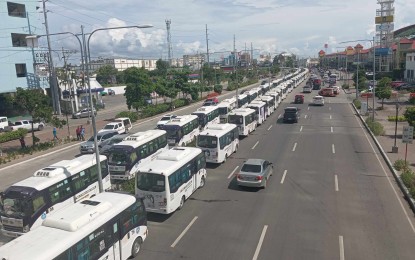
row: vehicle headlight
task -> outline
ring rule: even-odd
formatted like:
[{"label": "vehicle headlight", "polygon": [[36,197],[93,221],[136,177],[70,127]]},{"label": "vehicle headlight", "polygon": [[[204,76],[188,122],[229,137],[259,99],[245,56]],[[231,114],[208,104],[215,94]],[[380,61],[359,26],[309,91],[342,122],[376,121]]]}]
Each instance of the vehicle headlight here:
[{"label": "vehicle headlight", "polygon": [[23,232],[26,233],[30,231],[30,229],[29,225],[27,225],[23,227]]}]

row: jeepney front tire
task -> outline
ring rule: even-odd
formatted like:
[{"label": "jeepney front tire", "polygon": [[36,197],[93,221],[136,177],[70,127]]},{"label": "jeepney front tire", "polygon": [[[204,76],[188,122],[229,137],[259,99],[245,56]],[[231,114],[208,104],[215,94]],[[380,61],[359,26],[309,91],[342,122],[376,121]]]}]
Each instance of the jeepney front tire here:
[{"label": "jeepney front tire", "polygon": [[142,242],[143,242],[141,237],[137,237],[139,238],[136,238],[133,244],[132,249],[132,254],[133,258],[136,258],[138,255],[141,249]]}]

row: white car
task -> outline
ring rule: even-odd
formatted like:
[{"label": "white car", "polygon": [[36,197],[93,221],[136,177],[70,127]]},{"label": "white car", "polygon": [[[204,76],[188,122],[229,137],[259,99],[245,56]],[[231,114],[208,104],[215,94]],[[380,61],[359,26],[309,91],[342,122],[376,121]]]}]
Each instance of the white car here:
[{"label": "white car", "polygon": [[122,122],[111,122],[113,123],[108,123],[108,124],[104,126],[105,127],[98,132],[98,133],[111,132],[118,132],[116,133],[121,134],[126,133],[126,129],[123,124]]},{"label": "white car", "polygon": [[164,115],[157,123],[157,128],[160,129],[161,129],[163,125],[164,125],[172,119],[178,117],[175,115]]},{"label": "white car", "polygon": [[316,95],[318,96],[314,96],[313,99],[313,105],[317,105],[324,106],[324,97],[322,96]]}]

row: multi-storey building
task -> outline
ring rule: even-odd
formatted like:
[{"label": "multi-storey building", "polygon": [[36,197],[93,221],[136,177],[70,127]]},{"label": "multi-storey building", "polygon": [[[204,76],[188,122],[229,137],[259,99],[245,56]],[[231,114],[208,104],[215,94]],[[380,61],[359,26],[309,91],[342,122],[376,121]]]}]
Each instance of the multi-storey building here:
[{"label": "multi-storey building", "polygon": [[48,84],[46,78],[40,78],[35,77],[34,68],[34,61],[40,57],[40,53],[35,53],[32,49],[27,48],[26,37],[32,34],[41,34],[42,30],[42,24],[37,18],[36,1],[21,1],[15,0],[13,1],[2,1],[0,5],[0,18],[2,22],[1,26],[2,32],[2,37],[0,37],[0,46],[2,50],[0,57],[0,93],[4,93],[15,92],[17,87],[28,88],[46,87]]},{"label": "multi-storey building", "polygon": [[415,82],[415,49],[406,54],[406,61],[404,77],[406,81],[411,82]]}]

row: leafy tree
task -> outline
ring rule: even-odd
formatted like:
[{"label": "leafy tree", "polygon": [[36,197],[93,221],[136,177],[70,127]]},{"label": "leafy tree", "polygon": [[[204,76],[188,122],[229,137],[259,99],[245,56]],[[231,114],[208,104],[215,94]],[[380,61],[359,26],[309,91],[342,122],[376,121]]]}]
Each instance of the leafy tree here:
[{"label": "leafy tree", "polygon": [[101,67],[95,72],[97,73],[97,77],[96,78],[98,82],[104,85],[107,84],[112,83],[112,80],[117,77],[118,71],[118,70],[110,65],[106,65]]},{"label": "leafy tree", "polygon": [[127,86],[126,87],[124,95],[126,98],[127,105],[129,109],[133,108],[137,110],[147,105],[146,100],[154,90],[154,85],[149,76],[147,70],[140,68],[132,67],[124,70],[124,79]]},{"label": "leafy tree", "polygon": [[406,119],[410,126],[415,126],[415,107],[408,107],[405,112],[404,115]]},{"label": "leafy tree", "polygon": [[177,70],[171,71],[171,75],[168,77],[171,81],[172,83],[171,87],[177,89],[182,92],[185,96],[186,97],[189,95],[192,90],[191,85],[188,80],[188,76],[191,72],[191,71],[187,69],[180,70],[182,71]]},{"label": "leafy tree", "polygon": [[179,91],[176,87],[175,89],[173,82],[167,80],[163,78],[158,78],[155,84],[155,92],[159,95],[163,97],[165,102],[167,97],[173,99],[175,99],[176,98]]},{"label": "leafy tree", "polygon": [[375,92],[376,97],[377,97],[382,100],[382,110],[384,106],[384,99],[388,99],[391,97],[392,93],[391,83],[392,81],[391,79],[387,77],[383,77],[377,84]]},{"label": "leafy tree", "polygon": [[204,64],[202,68],[203,74],[203,78],[205,82],[207,82],[208,85],[211,85],[215,83],[215,69],[214,69],[207,64]]},{"label": "leafy tree", "polygon": [[167,74],[169,67],[169,63],[166,61],[164,61],[160,59],[156,61],[156,71],[157,71],[159,76],[161,76],[165,77]]},{"label": "leafy tree", "polygon": [[50,98],[43,93],[42,90],[34,89],[29,89],[17,88],[16,94],[14,102],[16,106],[29,113],[32,117],[32,135],[33,147],[38,139],[35,137],[34,128],[34,123],[38,123],[42,122],[51,123],[54,127],[62,128],[66,123],[65,121],[53,116],[53,110],[50,104]]}]

